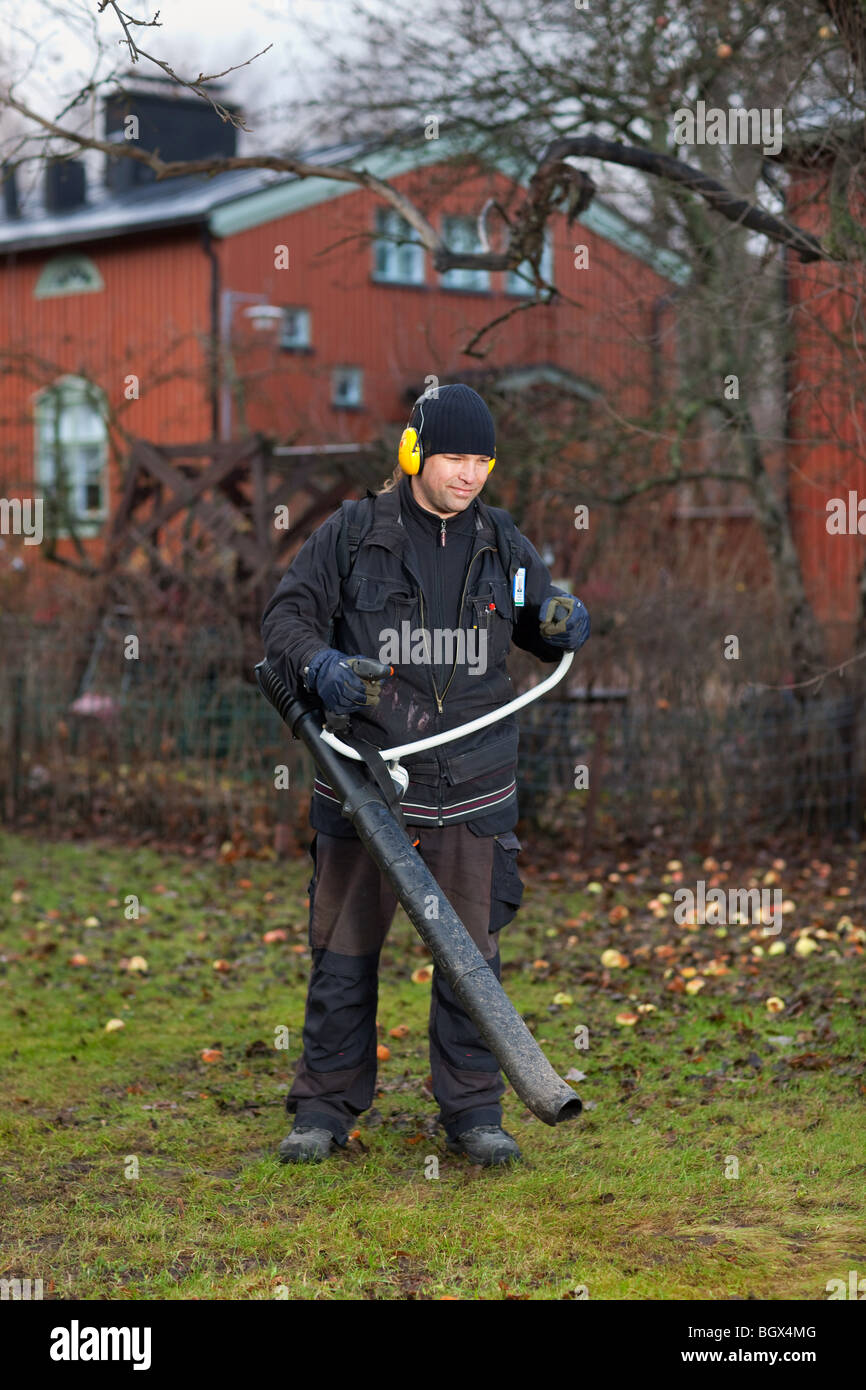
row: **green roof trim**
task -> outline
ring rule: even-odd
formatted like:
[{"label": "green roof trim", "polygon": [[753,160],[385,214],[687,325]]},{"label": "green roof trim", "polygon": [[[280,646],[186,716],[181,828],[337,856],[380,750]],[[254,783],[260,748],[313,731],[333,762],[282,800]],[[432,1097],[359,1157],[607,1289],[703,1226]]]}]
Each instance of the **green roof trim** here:
[{"label": "green roof trim", "polygon": [[[234,199],[214,209],[209,216],[209,227],[215,237],[229,237],[276,219],[342,196],[358,192],[361,185],[317,177],[301,179],[292,177],[265,190]],[[674,252],[656,246],[648,236],[611,207],[594,200],[577,220],[594,233],[651,266],[658,274],[679,285],[686,284],[691,274],[689,263]],[[443,162],[456,153],[465,153],[446,135],[413,147],[375,151],[355,158],[362,167],[383,180],[389,180],[424,164]],[[508,167],[510,161],[505,157],[496,164],[506,176],[515,177]],[[356,160],[350,159],[344,163],[351,168]]]},{"label": "green roof trim", "polygon": [[577,220],[595,233],[647,263],[660,274],[679,285],[687,283],[691,276],[691,268],[688,262],[676,253],[656,246],[648,236],[608,205],[594,200]]},{"label": "green roof trim", "polygon": [[[294,213],[323,202],[360,191],[361,185],[312,176],[304,179],[294,178],[257,193],[238,198],[213,210],[209,219],[210,231],[217,237],[229,237],[282,216]],[[362,166],[377,177],[387,180],[400,175],[424,163],[439,162],[443,159],[442,141],[431,141],[429,154],[424,150],[378,151],[358,159]],[[354,160],[343,161],[347,167],[353,167]]]}]

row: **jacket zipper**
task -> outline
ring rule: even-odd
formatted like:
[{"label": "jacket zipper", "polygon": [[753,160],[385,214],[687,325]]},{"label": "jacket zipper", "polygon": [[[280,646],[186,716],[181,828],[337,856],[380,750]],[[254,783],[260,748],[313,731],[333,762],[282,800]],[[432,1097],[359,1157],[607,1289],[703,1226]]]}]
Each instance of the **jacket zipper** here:
[{"label": "jacket zipper", "polygon": [[[440,697],[433,674],[432,651],[431,652],[431,680],[439,714],[443,714],[443,701],[456,673],[458,660],[456,659],[448,682]],[[492,550],[496,548],[489,546],[485,546],[478,550],[471,560],[465,577],[461,600],[459,619],[462,619],[464,605],[469,576],[476,559],[486,550]],[[419,593],[422,627],[426,626],[424,618],[423,592],[419,589]]]},{"label": "jacket zipper", "polygon": [[[443,713],[443,701],[456,672],[457,661],[456,659],[449,680],[440,698],[433,672],[432,650],[431,652],[431,680],[439,715]],[[461,600],[459,619],[462,619],[464,605],[469,576],[475,560],[486,550],[496,550],[491,546],[485,546],[478,550],[471,560],[465,577]],[[438,782],[437,803],[437,823],[440,827],[444,826],[441,777]],[[422,628],[426,628],[424,612],[423,590],[419,587],[420,612]],[[445,545],[445,523],[443,518],[440,530],[441,544]]]}]

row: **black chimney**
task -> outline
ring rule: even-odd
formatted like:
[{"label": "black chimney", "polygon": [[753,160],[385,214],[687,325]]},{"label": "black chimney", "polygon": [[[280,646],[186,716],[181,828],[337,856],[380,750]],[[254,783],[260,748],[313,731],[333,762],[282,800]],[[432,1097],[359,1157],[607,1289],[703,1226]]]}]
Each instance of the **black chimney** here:
[{"label": "black chimney", "polygon": [[45,173],[45,206],[48,211],[58,213],[70,211],[84,204],[86,187],[85,167],[82,161],[74,159],[52,160],[47,163]]},{"label": "black chimney", "polygon": [[18,218],[21,214],[17,181],[17,170],[15,165],[4,161],[0,167],[0,180],[3,186],[3,199],[5,215],[10,219]]},{"label": "black chimney", "polygon": [[[233,156],[236,152],[236,127],[227,121],[223,121],[209,104],[199,97],[179,95],[176,85],[166,78],[163,90],[119,90],[108,97],[104,103],[106,140],[123,147],[128,142],[131,147],[157,153],[165,162],[202,159],[212,156]],[[105,184],[116,193],[155,181],[154,171],[138,161],[108,155],[106,159]],[[234,115],[240,110],[220,101]]]}]

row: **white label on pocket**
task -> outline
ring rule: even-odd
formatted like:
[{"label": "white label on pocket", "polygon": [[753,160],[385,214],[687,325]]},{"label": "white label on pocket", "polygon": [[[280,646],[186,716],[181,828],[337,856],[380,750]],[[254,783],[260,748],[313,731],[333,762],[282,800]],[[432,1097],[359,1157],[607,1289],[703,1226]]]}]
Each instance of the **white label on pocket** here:
[{"label": "white label on pocket", "polygon": [[525,606],[525,576],[526,572],[525,568],[521,567],[515,573],[513,584],[513,600],[515,606]]}]

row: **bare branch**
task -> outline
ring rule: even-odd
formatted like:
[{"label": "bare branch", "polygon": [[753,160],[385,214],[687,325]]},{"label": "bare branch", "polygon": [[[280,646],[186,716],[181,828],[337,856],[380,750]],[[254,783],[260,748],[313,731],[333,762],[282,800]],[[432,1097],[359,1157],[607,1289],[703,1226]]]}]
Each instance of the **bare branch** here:
[{"label": "bare branch", "polygon": [[551,142],[542,158],[542,164],[573,157],[591,157],[637,169],[679,184],[700,195],[714,211],[729,220],[768,237],[782,245],[791,247],[804,262],[832,258],[820,240],[808,232],[732,194],[725,186],[696,168],[670,155],[638,147],[625,145],[594,135],[577,137],[562,137]]},{"label": "bare branch", "polygon": [[[243,62],[229,67],[220,73],[207,75],[200,73],[197,78],[188,81],[175,72],[167,62],[140,48],[133,37],[129,26],[146,27],[161,27],[158,10],[152,20],[137,19],[121,9],[116,0],[99,0],[98,13],[103,13],[109,6],[116,15],[125,35],[119,42],[128,46],[131,62],[136,64],[142,57],[158,67],[179,85],[192,91],[208,103],[223,121],[250,133],[242,118],[231,112],[208,93],[201,84],[219,79],[246,66],[272,48],[273,43]],[[71,105],[78,104],[78,96]]]}]

